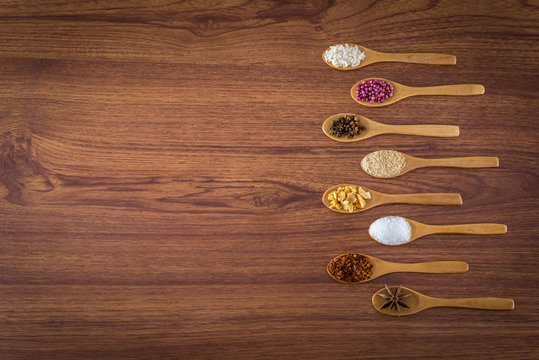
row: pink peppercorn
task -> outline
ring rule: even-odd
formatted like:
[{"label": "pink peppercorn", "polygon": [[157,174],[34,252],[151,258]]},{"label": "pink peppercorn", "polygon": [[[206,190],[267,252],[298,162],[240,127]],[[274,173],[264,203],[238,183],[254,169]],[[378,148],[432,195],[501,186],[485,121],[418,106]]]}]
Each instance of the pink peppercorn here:
[{"label": "pink peppercorn", "polygon": [[393,95],[393,86],[388,82],[381,80],[371,79],[367,81],[362,81],[360,85],[356,89],[356,100],[372,103],[379,102],[383,102]]}]

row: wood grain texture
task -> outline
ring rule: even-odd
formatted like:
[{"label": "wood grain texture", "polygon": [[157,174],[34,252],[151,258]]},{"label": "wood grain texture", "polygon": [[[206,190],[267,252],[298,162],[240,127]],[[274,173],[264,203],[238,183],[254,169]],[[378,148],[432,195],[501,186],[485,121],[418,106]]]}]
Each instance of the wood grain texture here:
[{"label": "wood grain texture", "polygon": [[[538,208],[538,114],[539,8],[536,1],[468,1],[458,0],[270,2],[266,1],[5,1],[0,6],[0,263],[0,359],[353,359],[456,359],[530,359],[539,357],[539,307],[533,295],[539,278]],[[326,188],[337,183],[357,183],[381,192],[453,192],[462,194],[464,205],[452,207],[390,205],[347,217],[327,210],[319,199]],[[333,257],[346,252],[359,252],[396,262],[465,260],[471,267],[465,274],[392,274],[352,288],[331,280],[324,269]],[[514,297],[516,310],[506,312],[458,309],[433,309],[402,319],[382,315],[371,306],[371,295],[385,284],[402,284],[427,295],[439,297]],[[353,112],[387,124],[444,124],[460,126],[459,138],[430,138],[388,134],[350,145],[330,141],[320,129],[328,115]],[[485,85],[486,94],[472,97],[413,97],[384,108],[363,108],[350,98],[349,89],[359,79],[375,75],[413,86],[471,83]],[[368,238],[368,225],[380,216],[398,215],[429,224],[507,223],[507,235],[431,235],[406,246],[386,248]],[[498,156],[499,169],[419,169],[394,179],[375,179],[362,172],[358,163],[365,154],[380,149],[393,149],[418,157]],[[382,52],[433,52],[457,55],[456,66],[381,63],[356,71],[339,72],[322,63],[321,52],[333,43],[354,42]]]}]

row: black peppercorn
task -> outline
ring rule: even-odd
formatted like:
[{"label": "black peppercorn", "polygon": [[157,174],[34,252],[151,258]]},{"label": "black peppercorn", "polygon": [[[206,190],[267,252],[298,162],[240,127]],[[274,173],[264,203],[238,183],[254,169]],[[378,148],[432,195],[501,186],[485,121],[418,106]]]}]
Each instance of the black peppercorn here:
[{"label": "black peppercorn", "polygon": [[338,119],[334,120],[330,126],[329,131],[330,135],[334,135],[338,137],[347,136],[352,138],[360,134],[361,130],[365,130],[365,127],[361,126],[359,118],[353,115],[345,115],[347,116],[336,118]]}]

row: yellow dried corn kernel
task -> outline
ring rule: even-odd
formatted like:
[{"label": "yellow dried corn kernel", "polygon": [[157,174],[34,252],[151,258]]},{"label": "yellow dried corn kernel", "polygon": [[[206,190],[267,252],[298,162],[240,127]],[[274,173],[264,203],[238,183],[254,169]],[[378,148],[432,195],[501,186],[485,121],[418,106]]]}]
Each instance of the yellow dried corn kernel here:
[{"label": "yellow dried corn kernel", "polygon": [[366,200],[371,199],[371,195],[370,192],[365,191],[363,188],[359,187],[358,188],[358,192],[362,198],[364,198]]},{"label": "yellow dried corn kernel", "polygon": [[359,197],[358,198],[359,202],[359,206],[360,208],[364,208],[366,206],[366,202],[361,196]]},{"label": "yellow dried corn kernel", "polygon": [[330,201],[334,201],[338,200],[336,198],[336,192],[331,192],[328,196],[328,200]]},{"label": "yellow dried corn kernel", "polygon": [[366,205],[366,200],[372,198],[369,192],[360,187],[352,185],[339,186],[336,191],[331,192],[328,196],[328,200],[330,204],[330,208],[338,210],[343,210],[351,213],[358,209],[364,208]]}]

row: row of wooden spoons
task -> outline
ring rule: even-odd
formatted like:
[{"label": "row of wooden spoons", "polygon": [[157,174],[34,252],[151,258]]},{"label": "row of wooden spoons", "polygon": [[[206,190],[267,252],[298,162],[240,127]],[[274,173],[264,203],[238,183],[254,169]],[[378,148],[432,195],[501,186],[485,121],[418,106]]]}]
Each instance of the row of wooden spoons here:
[{"label": "row of wooden spoons", "polygon": [[[509,310],[514,309],[513,299],[497,298],[476,298],[446,299],[430,297],[405,287],[386,287],[376,292],[372,298],[372,304],[379,311],[388,315],[410,315],[434,307],[458,307],[493,310]],[[459,126],[433,125],[390,125],[379,123],[359,115],[339,113],[329,117],[322,125],[323,133],[333,140],[341,142],[354,142],[364,140],[374,136],[385,134],[396,134],[441,137],[455,137],[459,135]],[[411,87],[387,79],[373,77],[356,82],[350,91],[352,98],[361,105],[372,107],[386,106],[408,97],[422,95],[479,95],[485,92],[484,86],[476,84],[468,84],[422,87]],[[414,263],[398,263],[385,261],[368,255],[356,254],[365,257],[372,266],[371,273],[368,278],[357,283],[373,280],[383,275],[398,272],[441,273],[460,273],[468,271],[468,263],[460,261],[445,261]],[[461,194],[447,193],[394,194],[383,193],[362,187],[370,196],[362,208],[355,208],[352,213],[360,212],[384,204],[397,203],[431,205],[462,205]],[[343,70],[353,70],[378,62],[403,62],[444,65],[456,64],[456,57],[444,54],[424,53],[393,54],[378,52],[352,43],[365,53],[365,58],[358,66],[342,68],[333,66],[323,55],[324,62],[334,69]],[[504,234],[507,230],[507,226],[499,224],[427,225],[408,219],[404,219],[411,225],[411,235],[408,243],[426,235],[438,233],[489,234]],[[423,159],[400,153],[406,159],[405,166],[395,176],[401,175],[418,168],[435,166],[473,168],[492,167],[500,166],[497,157],[470,157],[435,159]],[[392,96],[381,102],[372,103],[356,99],[356,93],[359,86],[370,79],[381,80],[393,86]],[[338,137],[331,134],[329,129],[334,120],[349,115],[359,118],[363,128],[360,134],[353,137]],[[328,188],[321,199],[327,208],[340,213],[351,213],[347,210],[335,208],[327,197],[341,188],[355,185],[342,184]],[[335,258],[328,264],[327,272],[334,280],[349,284],[334,276],[329,266],[341,256]],[[406,302],[401,301],[406,297]],[[392,311],[393,306],[397,311]]]},{"label": "row of wooden spoons", "polygon": [[[460,96],[477,95],[484,94],[485,90],[483,86],[479,84],[466,84],[420,87],[414,87],[401,84],[394,81],[376,77],[371,77],[359,81],[351,88],[350,93],[354,100],[362,105],[370,107],[380,107],[389,105],[411,96],[432,95],[443,95]],[[340,67],[336,67],[330,62],[326,60],[326,53],[330,48],[326,49],[322,55],[324,62],[331,67],[338,70],[355,70],[374,63],[383,62],[400,62],[445,65],[452,65],[456,63],[456,57],[452,55],[431,53],[383,53],[355,44],[347,44],[353,46],[357,46],[359,50],[365,53],[365,58],[358,66]],[[355,95],[358,86],[363,82],[371,79],[380,80],[389,83],[393,86],[393,95],[384,101],[372,103],[364,101],[357,100]]]},{"label": "row of wooden spoons", "polygon": [[[391,289],[386,285],[385,289],[381,289],[374,294],[372,298],[373,305],[378,311],[388,315],[397,316],[414,314],[429,308],[438,307],[456,307],[491,310],[510,310],[514,309],[514,300],[507,298],[493,298],[491,297],[471,298],[446,299],[430,297],[408,288],[404,287],[395,288]],[[356,254],[367,258],[372,267],[371,273],[369,278],[353,284],[358,284],[369,281],[390,273],[404,272],[425,273],[463,273],[468,271],[468,263],[460,261],[445,261],[414,263],[398,263],[385,261],[372,256],[361,254]],[[388,295],[400,294],[403,289],[404,291],[403,296],[407,297],[406,302],[399,302],[395,312],[389,307],[383,306],[386,301],[389,300]],[[328,265],[327,272],[336,281],[347,284],[352,283],[339,280],[330,270],[330,264],[341,256],[332,260]]]}]

